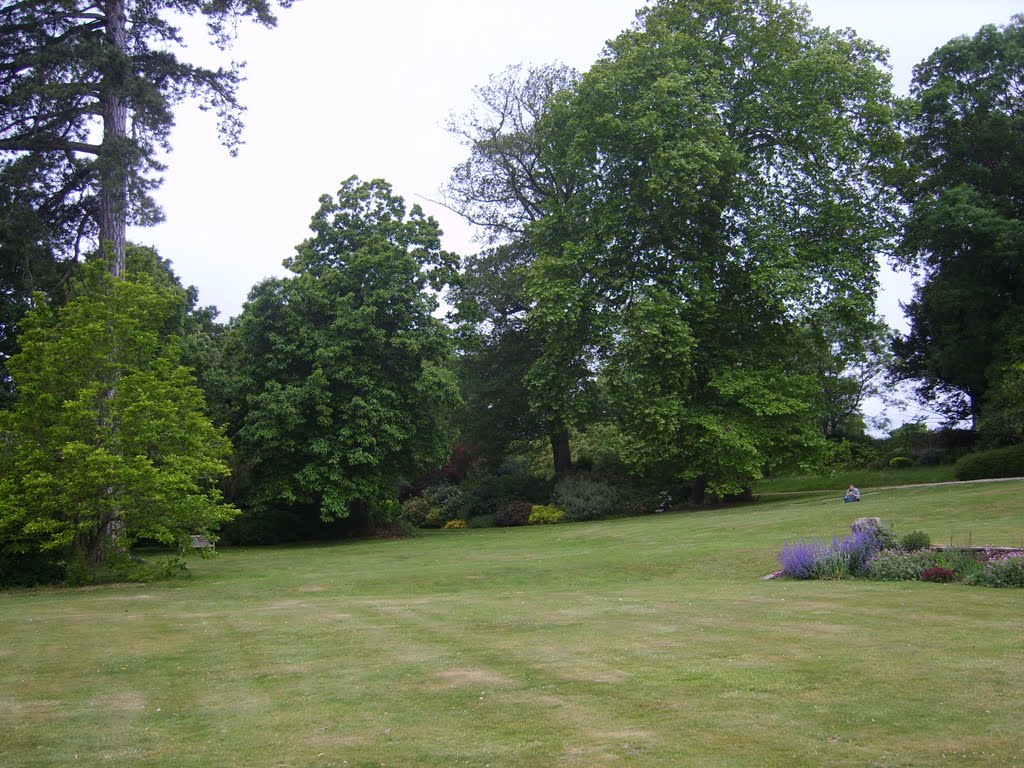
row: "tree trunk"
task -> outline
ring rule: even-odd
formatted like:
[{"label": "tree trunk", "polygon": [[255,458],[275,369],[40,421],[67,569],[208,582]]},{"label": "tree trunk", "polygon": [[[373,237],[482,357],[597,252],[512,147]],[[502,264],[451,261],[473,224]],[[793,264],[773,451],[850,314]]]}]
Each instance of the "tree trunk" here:
[{"label": "tree trunk", "polygon": [[571,472],[572,468],[569,434],[567,427],[551,433],[550,437],[552,450],[553,461],[556,477],[561,477]]},{"label": "tree trunk", "polygon": [[690,501],[692,505],[697,506],[703,505],[706,500],[706,492],[708,481],[708,476],[702,475],[694,480],[691,486],[691,496]]},{"label": "tree trunk", "polygon": [[127,186],[128,159],[125,155],[127,140],[127,106],[124,96],[127,41],[125,0],[104,0],[105,26],[105,44],[111,48],[102,80],[100,101],[103,121],[103,137],[98,159],[99,181],[99,249],[111,259],[111,272],[117,278],[124,272],[126,253]]}]

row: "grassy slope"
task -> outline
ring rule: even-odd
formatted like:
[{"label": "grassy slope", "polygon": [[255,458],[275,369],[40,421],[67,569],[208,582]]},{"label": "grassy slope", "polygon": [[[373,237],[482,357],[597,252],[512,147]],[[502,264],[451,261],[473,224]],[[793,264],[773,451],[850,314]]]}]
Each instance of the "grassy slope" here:
[{"label": "grassy slope", "polygon": [[215,560],[193,562],[194,579],[162,585],[0,594],[0,764],[7,766],[97,765],[168,766],[604,766],[1012,766],[1024,764],[1020,727],[1020,677],[1024,667],[1024,593],[917,583],[763,581],[785,539],[845,533],[853,515],[876,514],[895,523],[898,532],[926,529],[936,542],[1021,544],[1024,532],[1019,500],[1024,482],[870,492],[856,508],[836,502],[833,494],[809,494],[728,510],[681,513],[595,524],[442,532],[407,541],[224,552]]}]

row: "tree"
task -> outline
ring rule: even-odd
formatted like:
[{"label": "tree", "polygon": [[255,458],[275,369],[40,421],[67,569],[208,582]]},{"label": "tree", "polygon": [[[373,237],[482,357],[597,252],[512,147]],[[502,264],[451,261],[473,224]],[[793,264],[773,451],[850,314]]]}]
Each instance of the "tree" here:
[{"label": "tree", "polygon": [[449,120],[448,128],[469,150],[469,157],[455,168],[444,192],[448,203],[471,223],[481,228],[484,236],[492,242],[522,240],[527,225],[543,216],[543,201],[550,197],[564,197],[572,193],[571,189],[559,186],[540,156],[536,126],[555,95],[572,88],[578,81],[580,75],[574,70],[558,63],[534,67],[511,66],[491,78],[487,84],[473,89],[478,103],[475,110]]},{"label": "tree", "polygon": [[440,228],[415,205],[409,211],[385,181],[362,182],[353,177],[343,182],[335,198],[325,194],[311,224],[313,233],[285,263],[296,275],[257,284],[228,336],[226,356],[235,362],[236,410],[233,431],[240,458],[251,478],[247,505],[257,516],[283,507],[327,521],[384,513],[396,501],[399,480],[415,478],[425,467],[442,465],[452,445],[445,425],[457,400],[457,388],[448,367],[452,341],[443,323],[432,315],[438,304],[434,294],[455,275],[456,257],[440,249]]},{"label": "tree", "polygon": [[537,125],[557,95],[573,88],[580,78],[577,72],[561,64],[532,67],[511,66],[485,84],[475,89],[477,109],[449,121],[449,128],[469,149],[469,157],[455,169],[444,193],[451,206],[482,231],[484,240],[499,246],[467,260],[466,273],[454,295],[462,344],[459,367],[466,400],[461,421],[470,439],[484,446],[494,459],[512,442],[544,436],[550,441],[555,472],[563,475],[571,469],[569,423],[562,413],[553,418],[532,408],[525,382],[525,373],[536,361],[542,341],[529,329],[528,314],[531,302],[524,285],[535,256],[527,229],[540,218],[549,199],[567,200],[573,193],[573,185],[562,183],[542,158]]},{"label": "tree", "polygon": [[198,97],[203,107],[218,112],[222,139],[233,152],[240,141],[241,107],[235,96],[240,77],[237,68],[214,70],[180,61],[174,50],[184,47],[180,31],[171,20],[174,14],[203,16],[217,45],[229,44],[237,19],[250,17],[267,26],[274,26],[273,6],[288,7],[293,0],[49,0],[36,2],[8,0],[0,6],[0,153],[14,153],[3,161],[3,176],[19,175],[9,168],[25,153],[32,156],[31,178],[18,207],[41,212],[56,242],[67,245],[97,231],[101,248],[112,247],[111,269],[116,276],[124,270],[127,222],[150,223],[159,213],[147,192],[157,183],[152,173],[162,170],[155,152],[167,148],[174,107],[186,98]]},{"label": "tree", "polygon": [[986,26],[972,37],[959,37],[942,46],[915,68],[911,92],[915,107],[906,125],[912,178],[902,188],[909,209],[899,253],[902,262],[925,276],[906,308],[911,331],[895,341],[896,376],[920,381],[919,394],[924,402],[938,403],[952,421],[970,419],[977,422],[997,372],[1012,363],[1024,317],[1024,53],[1024,16],[1016,16],[1005,27]]},{"label": "tree", "polygon": [[[633,430],[635,444],[656,441],[641,465],[660,456],[677,458],[677,476],[693,481],[698,492],[708,484],[726,489],[756,476],[785,456],[819,444],[812,405],[813,376],[791,365],[794,355],[807,354],[799,336],[806,319],[827,308],[868,315],[874,308],[877,254],[888,246],[897,210],[888,185],[900,142],[893,125],[895,107],[882,51],[852,34],[811,27],[806,11],[790,3],[765,0],[674,2],[666,0],[640,12],[637,26],[609,43],[606,53],[572,92],[554,100],[540,124],[541,160],[559,184],[575,191],[565,199],[545,198],[544,216],[529,228],[537,258],[530,276],[531,328],[545,343],[528,379],[535,407],[552,418],[571,419],[586,410],[589,387],[609,365],[619,383],[618,408]],[[689,371],[666,371],[639,361],[671,351]],[[666,335],[667,348],[660,352],[648,333]],[[644,415],[641,391],[658,398]]]},{"label": "tree", "polygon": [[[0,545],[6,553],[42,551],[86,572],[116,552],[124,552],[140,537],[173,545],[192,532],[212,535],[218,525],[234,516],[236,510],[221,503],[214,480],[226,472],[230,444],[203,415],[204,399],[190,371],[181,365],[179,338],[168,331],[180,327],[185,308],[184,293],[142,271],[127,270],[122,279],[113,278],[105,261],[88,263],[66,306],[54,310],[42,302],[25,317],[20,351],[9,360],[19,390],[14,409],[0,414]],[[111,532],[111,523],[117,521],[116,547]]]},{"label": "tree", "polygon": [[550,436],[546,425],[531,413],[525,375],[538,356],[537,342],[530,335],[526,322],[529,303],[525,290],[525,275],[533,255],[516,242],[488,249],[465,260],[463,271],[448,297],[455,310],[453,314],[459,351],[455,361],[463,402],[456,412],[455,421],[462,442],[471,446],[493,467],[497,467],[512,447]]},{"label": "tree", "polygon": [[882,385],[891,359],[888,348],[892,337],[892,330],[877,316],[848,315],[823,311],[804,320],[803,331],[806,335],[807,355],[793,360],[805,360],[817,382],[814,401],[821,433],[832,440],[863,436],[865,426],[862,409],[866,400],[873,397],[888,399]]}]

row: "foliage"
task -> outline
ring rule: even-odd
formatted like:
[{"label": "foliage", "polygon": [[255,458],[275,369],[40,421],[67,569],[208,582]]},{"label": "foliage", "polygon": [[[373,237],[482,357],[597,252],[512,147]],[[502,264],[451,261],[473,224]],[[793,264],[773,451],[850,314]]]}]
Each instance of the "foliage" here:
[{"label": "foliage", "polygon": [[454,519],[445,523],[443,527],[445,529],[464,529],[469,527],[466,521],[461,519]]},{"label": "foliage", "polygon": [[536,503],[546,501],[551,489],[550,482],[534,475],[523,462],[507,459],[496,471],[471,475],[461,487],[458,516],[467,519],[483,515],[494,515],[506,505],[516,501],[526,501]]},{"label": "foliage", "polygon": [[61,582],[67,578],[67,566],[56,559],[53,553],[41,552],[37,550],[25,552],[10,551],[0,547],[0,589],[17,588],[27,588]]},{"label": "foliage", "polygon": [[402,511],[401,516],[403,520],[416,527],[428,527],[428,523],[432,522],[438,515],[439,511],[436,507],[432,507],[429,501],[423,495],[417,495],[404,500],[401,504]]},{"label": "foliage", "polygon": [[444,192],[455,210],[473,224],[482,228],[490,240],[520,240],[529,224],[543,215],[544,200],[553,195],[569,194],[570,190],[562,188],[540,155],[537,123],[557,95],[574,87],[579,79],[578,73],[562,64],[525,67],[514,65],[491,77],[487,84],[473,88],[476,101],[475,110],[449,119],[448,128],[469,150],[469,157],[455,168]]},{"label": "foliage", "polygon": [[19,389],[14,409],[0,415],[0,433],[4,434],[0,463],[0,544],[12,553],[44,551],[84,572],[142,539],[173,545],[186,534],[203,533],[212,537],[216,528],[238,512],[222,503],[214,481],[226,472],[230,445],[204,415],[204,399],[190,371],[182,366],[179,339],[167,332],[180,323],[184,308],[182,292],[160,285],[146,272],[130,273],[124,281],[112,278],[101,261],[88,264],[67,305],[54,311],[42,304],[25,317],[21,351],[9,361]]},{"label": "foliage", "polygon": [[972,585],[1002,588],[1009,587],[1024,588],[1024,557],[1020,555],[991,561],[983,568],[970,575],[965,582]]},{"label": "foliage", "polygon": [[929,548],[931,544],[930,536],[926,533],[922,531],[911,531],[899,538],[899,549],[910,552]]},{"label": "foliage", "polygon": [[954,472],[957,480],[972,480],[992,478],[1003,478],[1024,476],[1024,444],[1014,446],[994,449],[972,453],[962,457],[955,465]]},{"label": "foliage", "polygon": [[985,559],[984,555],[963,547],[950,546],[934,552],[934,565],[955,571],[958,579],[962,580],[981,569],[983,565],[981,561]]},{"label": "foliage", "polygon": [[314,235],[298,246],[295,257],[285,262],[295,276],[267,280],[255,287],[226,340],[225,355],[234,365],[232,433],[249,481],[244,501],[253,513],[285,507],[329,521],[352,517],[353,524],[370,523],[395,502],[398,483],[421,475],[425,466],[439,466],[447,457],[452,444],[446,422],[458,396],[447,363],[452,344],[443,323],[432,315],[438,304],[434,294],[452,277],[456,258],[441,249],[439,226],[416,205],[409,209],[385,181],[362,182],[353,177],[342,183],[336,197],[324,195],[310,225]]},{"label": "foliage", "polygon": [[815,560],[811,578],[822,580],[838,580],[846,578],[852,575],[852,563],[850,554],[835,544]]},{"label": "foliage", "polygon": [[[579,424],[593,408],[596,390],[606,381],[609,406],[627,440],[622,456],[638,474],[692,481],[698,503],[704,492],[730,493],[787,461],[814,455],[822,449],[816,344],[805,331],[814,317],[868,317],[875,296],[875,254],[886,245],[897,209],[887,190],[888,175],[900,142],[893,125],[895,106],[879,50],[851,33],[812,28],[806,12],[793,5],[762,0],[743,4],[664,0],[640,11],[637,25],[609,43],[605,54],[572,91],[554,99],[539,124],[543,164],[573,188],[574,195],[543,198],[544,216],[528,228],[537,256],[528,274],[530,330],[544,344],[527,378],[532,409],[547,420]],[[860,325],[837,323],[839,345],[862,338]]]},{"label": "foliage", "polygon": [[[882,487],[890,485],[905,485],[947,482],[955,479],[952,464],[938,466],[918,466],[900,470],[884,469],[857,469],[855,474],[856,484],[860,489]],[[818,474],[809,474],[790,476],[781,476],[758,481],[754,483],[754,492],[758,494],[803,492],[808,491],[830,491],[840,496],[852,478],[848,470]]]},{"label": "foliage", "polygon": [[913,466],[914,463],[912,459],[904,456],[897,456],[890,459],[888,463],[891,468],[896,469],[901,469]]},{"label": "foliage", "polygon": [[601,479],[585,473],[576,473],[558,480],[551,494],[551,500],[554,505],[564,511],[568,520],[579,521],[603,519],[620,513],[620,499],[617,487]]},{"label": "foliage", "polygon": [[495,526],[502,527],[520,526],[528,524],[533,510],[533,503],[526,501],[513,501],[502,506],[493,516],[493,522]]},{"label": "foliage", "polygon": [[460,353],[455,361],[464,403],[453,416],[462,440],[476,447],[491,468],[499,466],[514,445],[546,436],[546,425],[530,412],[524,377],[538,354],[537,341],[530,336],[526,323],[526,312],[529,302],[525,294],[524,276],[532,255],[522,242],[516,242],[498,247],[467,258],[458,283],[447,298],[455,308],[453,316]]},{"label": "foliage", "polygon": [[566,518],[566,514],[564,510],[552,505],[535,505],[532,510],[528,520],[528,525],[536,525],[555,524],[565,522]]},{"label": "foliage", "polygon": [[935,559],[932,552],[917,552],[909,553],[897,550],[884,550],[869,564],[866,574],[867,578],[875,580],[887,581],[918,580],[924,568],[933,566]]},{"label": "foliage", "polygon": [[1020,85],[1024,76],[1024,17],[1017,15],[1005,26],[986,25],[972,37],[959,37],[942,46],[915,68],[910,92],[915,104],[908,118],[910,178],[902,190],[910,208],[898,254],[903,262],[925,276],[906,308],[911,330],[895,342],[896,376],[920,380],[919,395],[926,402],[943,407],[951,420],[978,418],[1000,367],[1019,361],[1019,338],[1024,291],[1024,193],[1024,112]]},{"label": "foliage", "polygon": [[948,583],[956,580],[957,575],[954,570],[940,566],[933,566],[922,571],[920,577],[921,581],[939,583]]},{"label": "foliage", "polygon": [[462,352],[458,361],[465,405],[455,416],[464,438],[480,446],[493,467],[508,455],[511,445],[544,437],[550,441],[553,470],[560,475],[571,467],[568,426],[562,414],[549,419],[532,407],[525,377],[539,356],[544,339],[531,332],[527,317],[531,302],[525,283],[536,256],[526,232],[529,225],[543,215],[544,200],[574,193],[542,157],[538,125],[556,95],[574,86],[579,76],[567,67],[556,64],[527,68],[512,66],[475,89],[476,105],[472,111],[451,119],[448,127],[469,150],[469,157],[455,168],[444,194],[453,208],[478,227],[492,247],[468,259],[461,282],[451,294]]},{"label": "foliage", "polygon": [[986,393],[978,428],[984,437],[987,445],[993,447],[1024,443],[1024,362],[1012,359],[1008,362],[993,367],[989,389]]}]

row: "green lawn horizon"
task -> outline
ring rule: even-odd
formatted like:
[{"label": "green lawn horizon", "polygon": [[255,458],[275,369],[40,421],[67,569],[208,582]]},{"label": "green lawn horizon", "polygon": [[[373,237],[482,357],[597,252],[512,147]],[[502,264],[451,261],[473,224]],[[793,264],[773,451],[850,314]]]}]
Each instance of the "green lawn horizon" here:
[{"label": "green lawn horizon", "polygon": [[1020,732],[1020,676],[1024,666],[1024,591],[920,583],[764,581],[785,541],[846,535],[854,518],[871,514],[892,523],[898,533],[926,530],[935,544],[1018,546],[1024,545],[1023,481],[875,490],[858,505],[845,505],[829,492],[775,497],[753,504],[585,524],[432,532],[407,540],[221,550],[215,559],[190,558],[192,578],[152,584],[0,593],[0,764],[7,766],[513,766],[1020,766],[1024,761]]}]

